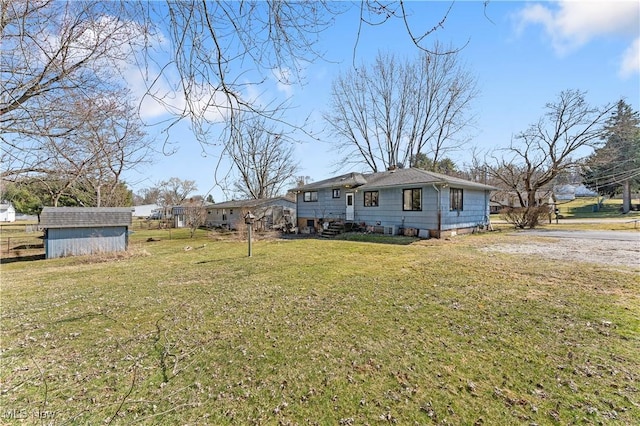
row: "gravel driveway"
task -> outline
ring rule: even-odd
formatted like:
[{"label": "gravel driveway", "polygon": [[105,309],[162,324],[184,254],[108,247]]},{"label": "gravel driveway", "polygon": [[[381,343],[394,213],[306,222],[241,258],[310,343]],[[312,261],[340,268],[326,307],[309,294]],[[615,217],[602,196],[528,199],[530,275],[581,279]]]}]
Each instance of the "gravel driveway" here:
[{"label": "gravel driveway", "polygon": [[562,231],[528,230],[511,234],[523,239],[521,244],[505,243],[483,248],[484,251],[494,251],[527,255],[537,255],[551,259],[625,266],[640,270],[640,233],[636,232],[614,231]]}]

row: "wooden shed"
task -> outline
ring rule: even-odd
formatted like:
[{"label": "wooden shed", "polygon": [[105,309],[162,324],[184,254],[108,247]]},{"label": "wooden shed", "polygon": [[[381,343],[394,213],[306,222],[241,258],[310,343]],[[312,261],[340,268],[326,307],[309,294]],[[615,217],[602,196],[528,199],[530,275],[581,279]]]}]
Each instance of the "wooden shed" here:
[{"label": "wooden shed", "polygon": [[44,230],[44,241],[45,255],[46,259],[70,256],[95,254],[128,250],[128,234],[132,221],[132,211],[130,207],[120,208],[60,207],[45,207],[40,216],[40,228]]}]

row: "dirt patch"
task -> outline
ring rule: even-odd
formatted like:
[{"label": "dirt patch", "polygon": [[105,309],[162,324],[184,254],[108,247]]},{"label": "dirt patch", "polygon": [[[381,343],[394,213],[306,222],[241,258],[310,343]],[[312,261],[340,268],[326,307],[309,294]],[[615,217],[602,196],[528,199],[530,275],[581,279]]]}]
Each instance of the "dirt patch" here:
[{"label": "dirt patch", "polygon": [[577,238],[537,238],[521,243],[501,243],[480,249],[487,252],[497,252],[527,255],[535,255],[556,260],[584,262],[602,264],[626,266],[640,270],[640,246],[632,242],[628,242],[604,240],[597,241]]}]

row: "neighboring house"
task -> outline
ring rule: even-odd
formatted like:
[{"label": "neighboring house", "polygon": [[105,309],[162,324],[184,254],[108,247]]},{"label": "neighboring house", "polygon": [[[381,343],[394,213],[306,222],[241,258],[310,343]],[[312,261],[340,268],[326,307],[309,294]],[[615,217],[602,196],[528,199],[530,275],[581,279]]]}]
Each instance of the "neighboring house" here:
[{"label": "neighboring house", "polygon": [[44,230],[44,237],[45,257],[48,259],[68,256],[97,254],[109,252],[125,251],[128,246],[128,232],[132,222],[131,207],[121,208],[55,207],[45,207],[40,214],[40,222],[39,227]]},{"label": "neighboring house", "polygon": [[173,228],[180,228],[191,227],[191,223],[199,223],[204,226],[206,222],[207,207],[212,204],[206,202],[203,204],[188,204],[171,207],[169,218],[171,219]]},{"label": "neighboring house", "polygon": [[147,218],[151,217],[154,213],[159,212],[160,206],[156,204],[148,204],[144,205],[140,205],[132,207],[132,213],[133,217],[143,218]]},{"label": "neighboring house", "polygon": [[[497,190],[492,193],[490,201],[490,213],[495,214],[500,213],[503,209],[510,208],[518,208],[522,207],[518,193],[514,191]],[[553,192],[546,190],[541,190],[536,192],[536,205],[541,206],[548,203],[552,204],[555,202],[549,199],[554,197]],[[520,194],[526,206],[527,202],[527,194],[523,192]]]},{"label": "neighboring house", "polygon": [[565,185],[557,185],[553,187],[553,192],[557,200],[569,201],[573,200],[577,197],[595,197],[598,195],[597,192],[591,190],[582,184],[567,184]]},{"label": "neighboring house", "polygon": [[441,237],[458,233],[471,232],[478,227],[489,225],[489,206],[490,192],[497,189],[491,186],[414,168],[398,169],[368,174],[350,173],[291,189],[296,194],[297,206],[297,225],[301,230],[314,232],[326,228],[332,222],[352,223],[374,232],[383,232],[387,234],[399,234]]},{"label": "neighboring house", "polygon": [[275,198],[261,199],[235,200],[212,204],[207,207],[207,218],[206,222],[208,227],[217,228],[238,229],[240,224],[244,224],[244,218],[248,211],[255,215],[254,228],[258,230],[264,230],[276,228],[284,229],[289,225],[293,226],[293,221],[295,217],[296,205],[295,201],[291,198],[287,197],[273,197]]},{"label": "neighboring house", "polygon": [[15,222],[16,218],[16,214],[14,206],[10,202],[6,202],[6,201],[0,204],[0,222]]}]

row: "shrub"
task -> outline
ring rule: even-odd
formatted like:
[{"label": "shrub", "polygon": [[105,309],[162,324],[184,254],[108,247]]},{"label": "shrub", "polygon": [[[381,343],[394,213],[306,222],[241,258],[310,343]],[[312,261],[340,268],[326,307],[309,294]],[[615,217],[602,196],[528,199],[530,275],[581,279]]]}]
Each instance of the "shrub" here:
[{"label": "shrub", "polygon": [[500,213],[502,219],[513,225],[517,228],[523,229],[526,228],[534,228],[539,224],[541,219],[549,216],[549,206],[545,205],[532,207],[508,208],[503,209]]}]

